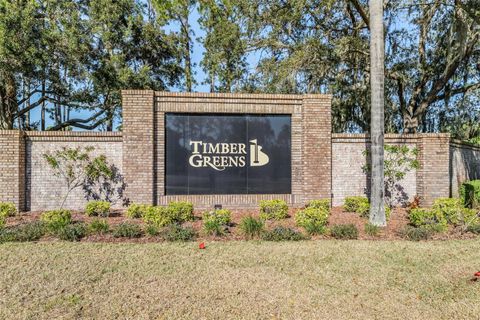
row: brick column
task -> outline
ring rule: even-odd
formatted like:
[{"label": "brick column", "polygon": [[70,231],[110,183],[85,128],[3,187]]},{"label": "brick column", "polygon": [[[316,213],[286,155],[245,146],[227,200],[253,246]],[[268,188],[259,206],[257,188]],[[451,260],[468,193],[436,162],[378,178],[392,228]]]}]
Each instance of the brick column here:
[{"label": "brick column", "polygon": [[155,123],[154,100],[154,91],[144,90],[122,90],[123,122],[123,173],[127,184],[126,191],[127,198],[132,202],[150,204],[155,204],[156,200],[155,191],[155,176],[154,168],[155,162],[154,158],[155,152]]},{"label": "brick column", "polygon": [[417,171],[417,193],[421,200],[422,206],[431,206],[436,198],[443,197],[449,197],[450,192],[449,177],[449,168],[450,154],[449,150],[450,134],[418,134],[418,144],[419,154],[418,158],[420,163],[420,167]]},{"label": "brick column", "polygon": [[14,203],[19,211],[25,210],[25,144],[23,131],[9,130],[4,131],[0,130],[0,202],[10,202]]},{"label": "brick column", "polygon": [[326,96],[306,95],[303,99],[303,153],[304,165],[303,169],[304,177],[303,181],[304,197],[305,202],[316,199],[331,199],[332,189],[331,185],[332,181],[331,172],[332,165],[331,163],[332,159],[331,118],[331,96]]}]

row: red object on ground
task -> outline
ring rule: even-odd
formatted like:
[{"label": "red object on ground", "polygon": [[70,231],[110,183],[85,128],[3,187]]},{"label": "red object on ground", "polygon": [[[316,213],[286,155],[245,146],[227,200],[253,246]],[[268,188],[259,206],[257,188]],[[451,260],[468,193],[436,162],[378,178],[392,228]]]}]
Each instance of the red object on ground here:
[{"label": "red object on ground", "polygon": [[475,273],[474,276],[476,277],[480,277],[480,271],[479,271]]},{"label": "red object on ground", "polygon": [[203,243],[203,242],[199,244],[199,249],[205,249],[206,248],[205,243]]}]

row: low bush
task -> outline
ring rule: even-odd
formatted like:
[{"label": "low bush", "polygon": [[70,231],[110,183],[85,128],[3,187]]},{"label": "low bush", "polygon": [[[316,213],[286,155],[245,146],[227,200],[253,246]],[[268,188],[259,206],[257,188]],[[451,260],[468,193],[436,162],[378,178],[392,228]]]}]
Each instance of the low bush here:
[{"label": "low bush", "polygon": [[330,231],[332,236],[337,239],[346,239],[344,240],[353,239],[357,239],[358,237],[358,231],[357,227],[353,224],[338,224],[340,225],[335,225],[331,227]]},{"label": "low bush", "polygon": [[0,233],[0,243],[5,242],[20,242],[37,241],[45,235],[46,231],[45,225],[39,221],[23,224],[8,228],[3,229]]},{"label": "low bush", "polygon": [[127,217],[132,219],[135,218],[142,218],[148,211],[152,206],[143,204],[138,204],[132,203],[128,208],[125,214]]},{"label": "low bush", "polygon": [[473,224],[475,225],[471,225],[467,227],[466,231],[469,232],[480,235],[480,224]]},{"label": "low bush", "polygon": [[380,232],[380,227],[372,224],[370,223],[366,223],[364,229],[366,234],[370,236],[377,236]]},{"label": "low bush", "polygon": [[295,221],[297,225],[304,228],[310,234],[321,234],[325,232],[325,227],[327,223],[330,211],[324,207],[320,206],[321,207],[310,207],[310,206],[306,208],[297,212],[295,216]]},{"label": "low bush", "polygon": [[288,217],[288,207],[287,203],[283,200],[262,200],[260,203],[260,217],[265,220],[279,220],[284,219]]},{"label": "low bush", "polygon": [[480,214],[476,209],[462,208],[458,216],[458,225],[462,227],[463,231],[467,229],[471,226],[480,224],[480,218],[479,214]]},{"label": "low bush", "polygon": [[102,219],[93,219],[88,226],[88,232],[91,234],[106,234],[108,233],[110,229],[109,225],[107,221]]},{"label": "low bush", "polygon": [[219,236],[224,235],[227,231],[227,226],[223,224],[216,220],[206,220],[205,222],[204,220],[203,228],[204,232],[208,235],[212,235]]},{"label": "low bush", "polygon": [[243,234],[248,238],[250,238],[259,237],[262,233],[264,229],[264,222],[262,219],[258,219],[251,216],[247,216],[247,217],[242,218],[239,227]]},{"label": "low bush", "polygon": [[209,211],[203,213],[202,219],[204,222],[211,221],[215,221],[219,223],[221,225],[227,225],[230,223],[231,219],[231,211],[227,209],[219,209],[215,210]]},{"label": "low bush", "polygon": [[15,216],[17,214],[17,210],[15,205],[13,203],[7,202],[0,202],[0,217],[5,217],[3,218]]},{"label": "low bush", "polygon": [[369,202],[368,198],[359,196],[353,196],[349,197],[346,197],[344,201],[344,205],[343,207],[345,211],[359,213],[360,209],[364,210],[365,206],[369,206]]},{"label": "low bush", "polygon": [[470,180],[472,181],[467,181],[463,183],[462,184],[459,191],[460,197],[464,206],[470,208],[480,208],[480,180]]},{"label": "low bush", "polygon": [[146,234],[148,234],[150,236],[157,236],[160,232],[160,228],[152,224],[148,224],[145,229]]},{"label": "low bush", "polygon": [[168,204],[168,208],[172,211],[172,215],[174,216],[176,221],[180,223],[183,222],[188,221],[192,221],[194,218],[194,213],[193,215],[194,209],[193,204],[190,202],[183,201],[179,201],[177,202],[171,202]]},{"label": "low bush", "polygon": [[410,210],[409,215],[409,220],[411,224],[415,227],[420,227],[428,229],[432,231],[439,232],[446,231],[447,227],[447,220],[441,211],[432,209],[417,208]]},{"label": "low bush", "polygon": [[82,238],[86,236],[87,232],[87,228],[84,223],[75,223],[64,226],[64,227],[57,230],[56,235],[59,239],[66,241],[72,241],[72,242],[81,240]]},{"label": "low bush", "polygon": [[405,226],[401,231],[400,233],[402,237],[408,240],[413,241],[427,240],[430,238],[431,234],[432,231],[427,228],[423,227],[422,227]]},{"label": "low bush", "polygon": [[432,209],[440,212],[444,216],[448,223],[457,225],[461,216],[461,213],[464,207],[460,199],[454,198],[437,198],[434,202]]},{"label": "low bush", "polygon": [[0,216],[0,231],[3,230],[4,226],[5,228],[6,222],[6,218],[2,216]]},{"label": "low bush", "polygon": [[71,223],[72,221],[71,212],[72,211],[63,209],[61,210],[55,210],[44,212],[41,216],[41,221],[45,223],[47,227],[51,232],[55,232]]},{"label": "low bush", "polygon": [[175,224],[169,226],[163,230],[162,235],[163,239],[167,241],[182,242],[193,241],[196,237],[196,233],[194,229],[190,227],[183,227],[179,225]]},{"label": "low bush", "polygon": [[262,235],[262,240],[269,241],[297,241],[309,239],[306,236],[299,232],[293,229],[285,227],[279,226],[278,226],[273,229],[265,232]]},{"label": "low bush", "polygon": [[330,212],[330,200],[326,199],[323,199],[319,200],[313,200],[307,203],[306,207],[309,208],[323,209],[329,212]]},{"label": "low bush", "polygon": [[119,238],[119,237],[132,238],[138,238],[142,236],[142,230],[140,226],[136,224],[126,223],[122,223],[113,228],[112,232],[113,236]]},{"label": "low bush", "polygon": [[108,217],[110,212],[111,205],[110,202],[104,201],[91,201],[89,202],[88,202],[85,208],[85,214],[88,216],[93,216]]}]

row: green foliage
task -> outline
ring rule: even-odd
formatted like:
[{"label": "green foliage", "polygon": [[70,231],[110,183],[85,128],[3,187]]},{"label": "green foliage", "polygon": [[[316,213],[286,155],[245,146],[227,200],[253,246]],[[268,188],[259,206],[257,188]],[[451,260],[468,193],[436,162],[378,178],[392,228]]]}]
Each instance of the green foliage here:
[{"label": "green foliage", "polygon": [[130,205],[129,206],[125,214],[128,218],[141,218],[150,210],[152,206],[143,204],[136,204],[134,203]]},{"label": "green foliage", "polygon": [[321,235],[325,234],[329,231],[327,227],[324,225],[315,222],[315,221],[307,220],[303,226],[303,227],[308,234],[311,235]]},{"label": "green foliage", "polygon": [[333,237],[337,239],[342,239],[346,240],[351,239],[357,239],[358,237],[358,231],[357,227],[353,224],[338,224],[340,225],[335,225],[331,227],[330,232]]},{"label": "green foliage", "polygon": [[269,241],[295,241],[306,240],[307,238],[306,236],[301,233],[293,229],[281,226],[276,226],[273,230],[269,230],[263,233],[262,236],[262,240]]},{"label": "green foliage", "polygon": [[358,213],[361,207],[367,205],[369,206],[369,203],[368,198],[359,196],[351,196],[345,198],[343,207],[345,211]]},{"label": "green foliage", "polygon": [[413,226],[417,227],[421,227],[429,230],[437,232],[441,232],[446,231],[447,227],[447,220],[442,212],[438,210],[418,208],[410,210],[409,217],[410,222]]},{"label": "green foliage", "polygon": [[167,241],[178,242],[182,242],[193,241],[196,237],[196,233],[194,229],[190,227],[183,227],[179,225],[175,224],[169,226],[163,230],[162,235],[163,239]]},{"label": "green foliage", "polygon": [[295,221],[297,225],[304,228],[311,234],[322,233],[324,232],[324,228],[327,223],[330,212],[328,207],[326,210],[324,206],[314,207],[310,207],[310,206],[306,208],[297,212],[295,216]]},{"label": "green foliage", "polygon": [[86,215],[89,216],[95,216],[108,217],[110,212],[111,205],[110,202],[104,201],[91,201],[87,203],[85,210]]},{"label": "green foliage", "polygon": [[265,220],[278,220],[285,219],[288,215],[288,204],[283,200],[276,199],[272,200],[262,200],[260,203],[260,217]]},{"label": "green foliage", "polygon": [[4,228],[6,223],[6,219],[5,217],[0,215],[0,231],[4,229],[2,228]]},{"label": "green foliage", "polygon": [[17,210],[15,205],[13,203],[7,202],[0,202],[0,217],[5,217],[3,218],[15,216],[17,214]]},{"label": "green foliage", "polygon": [[472,208],[480,208],[480,180],[470,180],[472,181],[467,181],[463,183],[462,184],[459,191],[460,197],[465,207]]},{"label": "green foliage", "polygon": [[87,228],[84,223],[74,223],[64,226],[64,227],[57,230],[56,235],[59,239],[67,241],[79,241],[84,237],[87,235]]},{"label": "green foliage", "polygon": [[91,234],[106,234],[109,232],[110,228],[108,222],[104,219],[93,219],[88,226],[88,232]]},{"label": "green foliage", "polygon": [[138,238],[142,236],[143,234],[141,227],[138,225],[124,222],[114,227],[112,231],[113,236],[117,238],[123,237],[126,238]]},{"label": "green foliage", "polygon": [[328,199],[322,199],[320,200],[313,200],[307,203],[306,207],[309,208],[323,209],[328,211],[329,213],[330,211],[330,200]]},{"label": "green foliage", "polygon": [[432,230],[429,229],[424,227],[418,227],[406,226],[402,229],[400,233],[402,237],[408,240],[415,241],[427,240],[431,237]]},{"label": "green foliage", "polygon": [[172,211],[173,216],[175,216],[176,221],[179,222],[192,221],[194,218],[193,212],[194,210],[193,205],[191,202],[183,201],[180,201],[176,202],[171,202],[168,204],[168,208]]},{"label": "green foliage", "polygon": [[480,235],[480,223],[478,224],[471,225],[467,227],[466,231],[469,232],[479,235]]},{"label": "green foliage", "polygon": [[365,233],[368,235],[373,236],[377,236],[380,232],[380,227],[372,224],[370,223],[366,223],[365,226]]},{"label": "green foliage", "polygon": [[0,243],[5,242],[18,242],[37,241],[45,235],[46,231],[45,225],[39,221],[23,224],[12,227],[6,228],[0,231]]},{"label": "green foliage", "polygon": [[206,220],[205,222],[204,220],[203,228],[204,232],[208,235],[212,235],[219,236],[224,235],[226,232],[226,226],[222,224],[217,220]]},{"label": "green foliage", "polygon": [[148,224],[145,229],[146,234],[148,234],[150,236],[157,236],[160,232],[160,228],[155,225],[151,224]]},{"label": "green foliage", "polygon": [[60,229],[63,228],[72,222],[72,218],[71,211],[69,210],[51,210],[53,211],[48,211],[43,213],[41,216],[41,221],[45,223],[47,227],[51,232],[55,232]]},{"label": "green foliage", "polygon": [[439,198],[434,201],[434,203],[431,209],[439,211],[446,219],[448,221],[446,222],[457,225],[462,214],[464,208],[462,204],[460,199],[454,198]]},{"label": "green foliage", "polygon": [[202,220],[205,222],[211,221],[215,221],[219,223],[217,224],[223,225],[227,225],[230,223],[231,219],[231,211],[227,209],[218,209],[216,210],[208,211],[203,213]]},{"label": "green foliage", "polygon": [[242,219],[239,226],[240,230],[245,234],[247,238],[250,238],[259,237],[262,233],[264,229],[264,222],[262,219],[258,219],[251,216],[249,216],[242,218]]}]

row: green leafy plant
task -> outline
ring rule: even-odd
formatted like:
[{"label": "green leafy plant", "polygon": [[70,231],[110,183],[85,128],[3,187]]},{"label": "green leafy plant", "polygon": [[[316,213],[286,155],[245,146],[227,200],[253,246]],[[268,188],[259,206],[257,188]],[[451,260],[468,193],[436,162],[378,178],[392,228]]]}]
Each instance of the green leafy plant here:
[{"label": "green leafy plant", "polygon": [[310,207],[310,206],[306,208],[297,212],[295,216],[295,221],[297,225],[304,228],[310,234],[323,234],[325,231],[325,227],[327,223],[330,212],[329,207],[327,210],[324,206],[314,207]]},{"label": "green leafy plant", "polygon": [[55,210],[44,212],[41,216],[41,221],[44,222],[47,227],[51,232],[55,232],[71,223],[72,221],[72,217],[71,212],[72,211],[68,210],[63,209],[65,210]]},{"label": "green leafy plant", "polygon": [[343,207],[345,211],[358,213],[362,206],[368,206],[369,208],[369,202],[368,198],[359,196],[351,196],[345,198]]},{"label": "green leafy plant", "polygon": [[239,227],[242,232],[247,238],[251,238],[258,237],[261,235],[264,230],[264,221],[251,216],[248,216],[241,219]]},{"label": "green leafy plant", "polygon": [[103,219],[95,219],[91,221],[87,228],[89,233],[94,234],[106,234],[108,233],[110,229],[109,225],[107,221]]},{"label": "green leafy plant", "polygon": [[194,229],[190,227],[183,227],[179,225],[175,224],[173,224],[164,229],[162,233],[162,237],[167,241],[177,241],[182,242],[193,241],[196,237],[196,233]]},{"label": "green leafy plant", "polygon": [[0,217],[5,217],[3,218],[15,216],[17,214],[17,210],[15,205],[13,203],[7,202],[0,202]]},{"label": "green leafy plant", "polygon": [[265,220],[279,220],[284,219],[288,217],[288,204],[283,200],[276,199],[272,200],[262,200],[260,203],[260,217]]},{"label": "green leafy plant", "polygon": [[423,227],[406,226],[401,230],[400,235],[404,238],[411,241],[416,241],[427,240],[430,238],[432,231],[427,228]]},{"label": "green leafy plant", "polygon": [[313,200],[307,203],[306,207],[309,208],[323,209],[329,212],[330,212],[330,200],[328,199],[323,199],[319,200]]},{"label": "green leafy plant", "polygon": [[146,234],[148,234],[150,236],[157,236],[160,232],[160,228],[152,224],[148,224],[145,229]]},{"label": "green leafy plant", "polygon": [[152,206],[144,204],[136,204],[134,203],[130,205],[129,206],[125,214],[128,218],[142,218],[149,210]]},{"label": "green leafy plant", "polygon": [[121,237],[130,238],[138,238],[142,236],[143,234],[141,227],[138,225],[124,222],[114,227],[112,231],[113,236],[117,238]]},{"label": "green leafy plant", "polygon": [[2,216],[0,216],[0,233],[3,230],[6,224],[6,218]]},{"label": "green leafy plant", "polygon": [[158,227],[163,227],[172,224],[180,224],[186,221],[193,220],[193,204],[186,202],[173,202],[166,207],[158,206],[151,206],[147,207],[145,211],[142,215],[144,222],[148,224],[152,224]]},{"label": "green leafy plant", "polygon": [[99,156],[92,158],[91,153],[95,148],[91,146],[83,148],[79,147],[75,148],[69,148],[65,147],[54,152],[42,154],[52,171],[54,176],[58,177],[64,181],[66,191],[59,208],[62,209],[70,193],[75,189],[86,186],[88,184],[92,184],[101,180],[108,181],[112,179],[114,175],[112,169],[108,164],[104,155]]},{"label": "green leafy plant", "polygon": [[460,199],[454,198],[437,198],[434,202],[432,209],[441,212],[447,220],[448,223],[457,224],[459,223],[459,217],[460,219],[461,212],[464,208]]},{"label": "green leafy plant", "polygon": [[370,223],[366,223],[364,229],[366,234],[372,236],[377,236],[380,232],[380,227],[372,224]]},{"label": "green leafy plant", "polygon": [[459,192],[461,201],[462,201],[464,206],[470,208],[480,208],[480,180],[470,180],[472,181],[467,181],[463,183],[460,187]]},{"label": "green leafy plant", "polygon": [[295,241],[306,240],[307,238],[306,236],[299,232],[291,228],[289,228],[281,226],[278,226],[273,229],[265,232],[262,235],[262,239],[266,241]]},{"label": "green leafy plant", "polygon": [[45,225],[39,221],[34,221],[36,222],[27,223],[19,225],[12,227],[6,228],[0,232],[0,243],[5,242],[18,242],[37,241],[46,234],[46,230]]},{"label": "green leafy plant", "polygon": [[335,225],[331,227],[330,232],[333,237],[337,239],[342,239],[346,240],[351,239],[357,239],[358,237],[358,231],[357,227],[353,224],[338,224],[340,225]]},{"label": "green leafy plant", "polygon": [[59,239],[67,241],[78,241],[85,237],[87,233],[87,228],[84,223],[73,223],[75,224],[71,224],[64,226],[64,227],[57,230],[56,235]]},{"label": "green leafy plant", "polygon": [[105,201],[91,201],[87,203],[85,210],[86,215],[89,216],[95,216],[108,217],[110,212],[111,205],[109,202]]},{"label": "green leafy plant", "polygon": [[168,204],[168,208],[173,212],[173,215],[178,222],[192,221],[194,218],[194,213],[193,215],[194,209],[193,204],[190,202],[183,201],[179,201],[177,202],[171,202]]},{"label": "green leafy plant", "polygon": [[204,212],[202,216],[202,220],[205,222],[210,221],[215,221],[219,223],[221,225],[225,225],[225,226],[229,224],[231,220],[231,211],[227,209],[216,209],[218,210],[213,210]]},{"label": "green leafy plant", "polygon": [[469,232],[476,234],[480,234],[480,224],[473,224],[475,225],[471,225],[467,227],[466,231]]},{"label": "green leafy plant", "polygon": [[410,210],[409,215],[409,220],[412,225],[416,227],[421,227],[432,231],[439,232],[444,232],[447,228],[447,220],[441,211],[432,209],[415,208],[415,209]]}]

